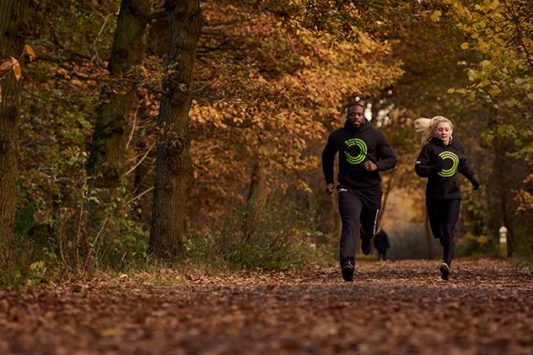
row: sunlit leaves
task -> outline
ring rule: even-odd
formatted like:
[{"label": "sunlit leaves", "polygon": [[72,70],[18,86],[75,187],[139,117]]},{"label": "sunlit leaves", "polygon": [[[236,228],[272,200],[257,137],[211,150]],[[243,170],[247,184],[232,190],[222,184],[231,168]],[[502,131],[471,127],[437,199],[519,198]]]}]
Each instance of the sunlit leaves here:
[{"label": "sunlit leaves", "polygon": [[468,6],[459,1],[448,0],[445,2],[452,6],[458,27],[469,37],[469,41],[462,44],[461,48],[465,50],[472,50],[482,55],[479,63],[468,70],[468,75],[472,85],[469,89],[486,101],[491,102],[500,109],[508,110],[511,116],[521,115],[527,112],[532,103],[529,93],[533,92],[533,78],[532,74],[533,66],[533,43],[528,35],[533,29],[525,2],[504,0],[483,1],[473,6]]},{"label": "sunlit leaves", "polygon": [[[533,140],[531,128],[531,112],[533,105],[533,44],[531,37],[533,26],[531,19],[531,6],[527,1],[495,0],[486,0],[470,6],[464,2],[453,0],[446,0],[453,10],[458,26],[469,39],[460,47],[476,54],[478,61],[469,63],[468,75],[471,85],[455,91],[481,107],[490,107],[494,115],[487,130],[481,135],[485,144],[496,148],[497,154],[504,155],[506,161],[511,160],[527,168],[531,164]],[[518,208],[525,211],[533,208],[528,193],[527,182],[518,180],[512,193],[519,204]],[[523,173],[516,171],[515,176],[523,176]],[[504,146],[506,151],[501,151]]]},{"label": "sunlit leaves", "polygon": [[[211,197],[242,199],[238,192],[249,183],[249,175],[253,160],[258,158],[268,162],[268,179],[270,186],[286,189],[288,185],[308,191],[308,187],[300,177],[307,171],[316,171],[319,165],[318,152],[329,129],[343,124],[339,108],[347,97],[354,94],[368,93],[378,87],[388,85],[401,75],[400,65],[391,58],[391,45],[377,41],[355,27],[351,29],[359,39],[358,45],[340,38],[330,31],[319,32],[299,22],[281,23],[279,14],[265,13],[224,3],[219,5],[212,4],[204,6],[204,16],[209,19],[204,28],[205,36],[201,38],[196,77],[208,84],[197,95],[191,110],[191,120],[194,139],[191,150],[195,164],[202,172],[196,175],[202,187],[216,191]],[[216,32],[211,29],[212,24],[232,24],[218,27]],[[204,51],[219,46],[226,48],[218,51]]]}]

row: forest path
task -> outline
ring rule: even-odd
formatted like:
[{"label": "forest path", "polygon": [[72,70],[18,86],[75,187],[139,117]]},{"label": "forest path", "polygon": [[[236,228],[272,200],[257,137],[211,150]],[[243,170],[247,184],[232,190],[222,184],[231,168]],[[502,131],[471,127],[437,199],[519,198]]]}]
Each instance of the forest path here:
[{"label": "forest path", "polygon": [[159,276],[139,274],[111,279],[97,279],[84,283],[77,282],[42,286],[22,291],[0,291],[0,354],[110,354],[114,353],[159,354],[341,353],[396,354],[533,354],[533,268],[487,259],[455,261],[450,282],[439,281],[437,277],[438,261],[357,262],[354,283],[343,283],[336,268],[316,268],[300,275],[279,273],[219,278],[179,274],[169,270],[161,270]]}]

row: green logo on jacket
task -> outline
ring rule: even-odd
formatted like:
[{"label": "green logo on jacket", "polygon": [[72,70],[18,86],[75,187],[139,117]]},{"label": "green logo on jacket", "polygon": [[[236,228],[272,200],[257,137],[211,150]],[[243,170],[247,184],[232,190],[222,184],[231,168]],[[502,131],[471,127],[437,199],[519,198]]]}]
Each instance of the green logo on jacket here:
[{"label": "green logo on jacket", "polygon": [[439,176],[444,177],[450,177],[454,176],[457,170],[459,163],[459,158],[455,153],[448,151],[444,151],[439,154],[439,157],[444,160],[448,159],[452,160],[452,165],[451,167],[447,169],[443,169],[439,172],[438,173]]},{"label": "green logo on jacket", "polygon": [[[345,154],[347,162],[353,165],[361,164],[365,159],[367,154],[367,147],[366,143],[362,140],[358,138],[352,138],[344,142],[346,146]],[[347,150],[353,147],[358,147],[358,153],[355,155],[349,154],[351,153]],[[354,150],[356,149],[352,149],[352,151]]]}]

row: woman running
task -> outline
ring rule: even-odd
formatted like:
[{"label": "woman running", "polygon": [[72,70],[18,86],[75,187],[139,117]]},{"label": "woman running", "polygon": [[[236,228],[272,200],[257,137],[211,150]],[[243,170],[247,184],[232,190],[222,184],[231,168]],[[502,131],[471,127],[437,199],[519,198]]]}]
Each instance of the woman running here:
[{"label": "woman running", "polygon": [[443,262],[439,269],[442,280],[448,280],[455,247],[454,238],[454,231],[459,215],[461,195],[458,172],[465,176],[471,183],[476,191],[480,188],[480,184],[468,164],[464,155],[464,148],[452,137],[453,125],[450,120],[442,116],[437,116],[432,119],[422,118],[415,120],[415,130],[422,133],[422,148],[415,164],[415,170],[418,176],[428,178],[426,189],[426,206],[431,229],[434,237],[438,239],[443,248]]}]

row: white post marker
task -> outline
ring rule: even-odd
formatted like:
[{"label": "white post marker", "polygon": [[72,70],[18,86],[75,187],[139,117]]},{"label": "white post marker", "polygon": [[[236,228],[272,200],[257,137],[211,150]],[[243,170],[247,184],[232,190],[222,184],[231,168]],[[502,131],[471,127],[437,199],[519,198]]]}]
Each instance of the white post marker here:
[{"label": "white post marker", "polygon": [[502,250],[503,256],[506,256],[507,252],[507,236],[508,230],[505,226],[501,226],[499,229],[499,236],[500,249]]}]

